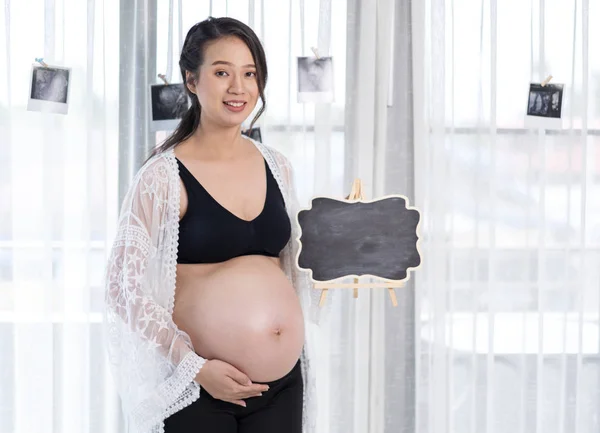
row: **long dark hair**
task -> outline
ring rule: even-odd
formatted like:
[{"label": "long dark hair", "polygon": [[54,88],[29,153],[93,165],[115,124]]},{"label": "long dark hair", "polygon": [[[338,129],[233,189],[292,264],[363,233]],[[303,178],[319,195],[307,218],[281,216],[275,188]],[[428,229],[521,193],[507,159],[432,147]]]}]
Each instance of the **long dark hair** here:
[{"label": "long dark hair", "polygon": [[[198,80],[200,67],[204,61],[204,49],[207,44],[223,37],[234,36],[242,40],[248,47],[253,57],[256,67],[257,82],[262,106],[252,121],[250,129],[266,109],[266,101],[264,93],[268,74],[265,53],[258,37],[250,27],[238,20],[227,17],[214,18],[210,17],[194,25],[188,32],[181,52],[179,64],[183,82],[190,84],[192,80]],[[199,126],[201,109],[197,96],[190,91],[188,87],[184,85],[186,93],[190,96],[192,103],[171,135],[160,145],[154,148],[149,157],[150,158],[171,148],[193,135]],[[191,73],[190,81],[186,79],[186,70]]]}]

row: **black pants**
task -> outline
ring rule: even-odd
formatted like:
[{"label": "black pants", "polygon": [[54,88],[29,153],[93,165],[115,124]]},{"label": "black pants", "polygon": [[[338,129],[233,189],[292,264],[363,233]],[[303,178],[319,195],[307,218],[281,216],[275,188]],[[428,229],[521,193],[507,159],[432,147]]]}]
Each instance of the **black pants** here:
[{"label": "black pants", "polygon": [[198,400],[171,416],[165,420],[165,433],[302,433],[303,386],[300,359],[293,369],[283,377],[275,381],[264,383],[270,387],[262,396],[245,399],[247,408],[221,400],[215,399],[202,388]]}]

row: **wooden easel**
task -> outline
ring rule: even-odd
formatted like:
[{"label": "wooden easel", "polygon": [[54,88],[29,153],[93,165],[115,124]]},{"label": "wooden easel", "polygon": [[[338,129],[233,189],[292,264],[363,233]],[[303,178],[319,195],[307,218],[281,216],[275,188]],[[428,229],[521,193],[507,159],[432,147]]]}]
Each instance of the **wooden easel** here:
[{"label": "wooden easel", "polygon": [[[329,289],[334,288],[354,288],[353,297],[358,299],[358,288],[387,288],[393,306],[397,308],[397,300],[394,288],[402,288],[406,285],[402,282],[381,279],[382,283],[373,283],[369,284],[363,283],[359,283],[359,278],[354,278],[354,283],[314,283],[314,289],[321,289],[321,294],[319,306],[323,306]],[[361,180],[357,178],[354,180],[350,195],[345,200],[364,200]]]}]

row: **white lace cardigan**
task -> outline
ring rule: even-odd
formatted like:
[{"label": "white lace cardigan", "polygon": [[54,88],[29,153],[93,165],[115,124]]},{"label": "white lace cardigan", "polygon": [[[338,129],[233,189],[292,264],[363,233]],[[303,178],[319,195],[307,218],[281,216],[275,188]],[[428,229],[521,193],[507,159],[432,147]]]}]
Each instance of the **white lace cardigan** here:
[{"label": "white lace cardigan", "polygon": [[[119,217],[117,233],[106,268],[105,287],[104,329],[108,357],[117,386],[129,432],[142,433],[164,433],[164,419],[200,398],[200,386],[193,380],[206,360],[195,353],[189,336],[175,325],[172,319],[175,288],[179,225],[180,187],[178,166],[172,149],[153,157],[136,174],[123,202]],[[322,313],[318,303],[319,291],[313,289],[308,275],[296,266],[299,230],[296,217],[298,210],[292,167],[289,161],[279,152],[258,142],[253,141],[266,160],[282,192],[292,225],[292,237],[280,255],[282,268],[295,289],[300,300],[306,323],[319,324],[319,317]],[[307,329],[301,360],[304,392],[303,433],[314,433],[317,413],[315,389],[315,373],[311,367],[313,349]]]}]

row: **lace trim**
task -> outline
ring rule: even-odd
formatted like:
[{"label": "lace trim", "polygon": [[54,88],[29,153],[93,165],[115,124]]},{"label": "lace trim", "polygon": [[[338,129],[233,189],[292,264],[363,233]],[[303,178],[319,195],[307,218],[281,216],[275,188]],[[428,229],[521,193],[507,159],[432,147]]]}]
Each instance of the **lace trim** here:
[{"label": "lace trim", "polygon": [[265,158],[278,185],[284,196],[284,200],[286,204],[286,208],[290,210],[291,202],[289,195],[289,188],[286,188],[282,178],[280,169],[275,169],[278,165],[275,160],[273,156],[273,150],[263,144],[252,139],[249,139],[254,143]]},{"label": "lace trim", "polygon": [[207,360],[200,357],[194,352],[190,352],[184,358],[178,366],[174,374],[157,389],[153,396],[147,399],[131,412],[131,417],[138,432],[145,432],[160,425],[164,425],[164,419],[182,409],[198,399],[200,389],[193,380]]},{"label": "lace trim", "polygon": [[170,243],[166,261],[168,286],[172,288],[169,293],[168,308],[168,312],[172,314],[174,307],[175,290],[176,282],[177,260],[177,254],[179,243],[179,215],[180,197],[179,168],[175,158],[174,149],[172,148],[164,154],[169,166],[169,172],[170,188],[169,195],[174,197],[170,201],[167,230],[170,237]]}]

